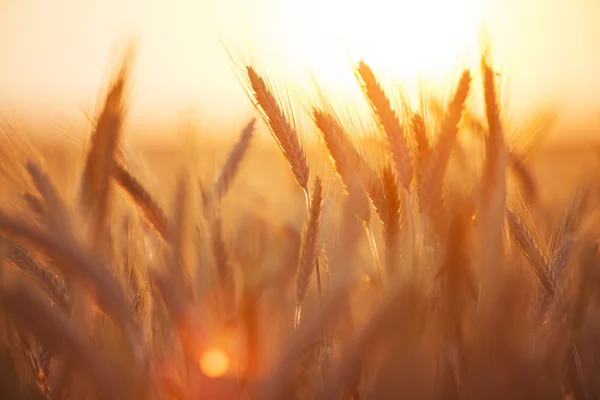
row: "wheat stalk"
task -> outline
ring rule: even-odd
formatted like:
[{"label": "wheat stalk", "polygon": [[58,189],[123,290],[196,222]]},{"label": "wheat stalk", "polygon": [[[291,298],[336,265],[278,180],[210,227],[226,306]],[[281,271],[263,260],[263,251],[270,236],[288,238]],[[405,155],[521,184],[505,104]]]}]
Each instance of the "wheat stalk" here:
[{"label": "wheat stalk", "polygon": [[[478,208],[477,219],[480,239],[479,248],[480,253],[479,258],[480,265],[484,268],[491,268],[495,265],[501,265],[504,258],[504,247],[503,242],[506,189],[506,163],[507,158],[503,132],[501,124],[494,79],[495,74],[484,55],[481,61],[483,80],[485,107],[489,131],[486,141],[485,156],[481,181],[480,203]],[[480,294],[487,293],[487,285],[492,283],[485,281]],[[492,278],[484,274],[484,280]]]},{"label": "wheat stalk", "polygon": [[386,248],[386,266],[388,275],[391,276],[397,272],[400,253],[399,252],[399,239],[401,219],[401,206],[400,193],[396,176],[392,167],[388,164],[383,168],[381,180],[385,195],[386,203],[386,207],[385,220],[383,221],[384,233],[384,237]]},{"label": "wheat stalk", "polygon": [[296,315],[295,320],[296,328],[298,328],[300,321],[300,314],[302,305],[306,297],[310,280],[316,264],[319,251],[319,234],[322,209],[322,184],[321,179],[317,177],[313,185],[311,196],[307,223],[303,237],[297,270],[296,289]]},{"label": "wheat stalk", "polygon": [[427,130],[427,127],[423,115],[418,113],[413,113],[411,120],[411,126],[417,146],[415,165],[416,164],[415,178],[419,186],[421,183],[425,169],[428,164],[431,150],[431,145]]},{"label": "wheat stalk", "polygon": [[385,297],[366,323],[349,345],[349,350],[335,367],[325,386],[318,392],[316,399],[321,400],[339,398],[348,395],[347,390],[352,387],[356,386],[361,368],[367,358],[380,343],[384,343],[387,337],[394,334],[398,326],[402,326],[405,333],[414,329],[417,319],[418,309],[422,307],[421,294],[414,280],[409,280],[396,284]]}]

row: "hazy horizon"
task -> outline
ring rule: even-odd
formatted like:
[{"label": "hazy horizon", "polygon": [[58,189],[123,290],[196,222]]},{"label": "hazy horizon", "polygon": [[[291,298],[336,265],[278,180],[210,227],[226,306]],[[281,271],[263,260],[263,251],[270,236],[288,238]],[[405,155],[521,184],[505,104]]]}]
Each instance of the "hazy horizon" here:
[{"label": "hazy horizon", "polygon": [[473,65],[481,23],[485,17],[487,31],[492,41],[495,59],[510,80],[510,104],[518,113],[559,98],[573,118],[597,114],[600,107],[600,3],[592,0],[488,0],[456,0],[443,3],[431,1],[397,3],[380,0],[368,4],[359,1],[311,0],[298,4],[290,0],[232,0],[210,1],[109,0],[101,2],[89,0],[2,0],[0,4],[0,102],[3,116],[12,115],[21,120],[31,119],[39,122],[83,119],[83,110],[91,111],[121,48],[133,36],[139,45],[132,100],[131,124],[138,127],[175,125],[187,118],[201,126],[230,130],[240,126],[252,113],[251,106],[235,76],[221,41],[230,49],[252,57],[280,86],[308,83],[309,71],[334,95],[351,98],[355,90],[347,53],[354,60],[363,57],[385,76],[394,78],[410,91],[417,83],[417,74],[435,81],[458,77],[458,68]]}]

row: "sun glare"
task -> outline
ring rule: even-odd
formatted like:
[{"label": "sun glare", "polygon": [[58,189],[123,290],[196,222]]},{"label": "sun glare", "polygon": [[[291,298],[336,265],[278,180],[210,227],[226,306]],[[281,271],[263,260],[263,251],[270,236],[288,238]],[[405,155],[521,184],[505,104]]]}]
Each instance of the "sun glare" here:
[{"label": "sun glare", "polygon": [[211,348],[204,352],[200,360],[200,366],[203,373],[207,376],[211,378],[217,378],[222,376],[228,371],[229,367],[229,358],[225,351],[221,349],[217,348]]},{"label": "sun glare", "polygon": [[401,83],[416,84],[420,79],[427,84],[435,85],[447,81],[448,77],[456,78],[462,68],[475,62],[479,51],[479,37],[482,26],[486,0],[308,0],[301,2],[290,2],[286,12],[290,21],[289,56],[298,72],[313,74],[321,84],[342,94],[346,94],[356,89],[348,63],[363,59],[378,71]]}]

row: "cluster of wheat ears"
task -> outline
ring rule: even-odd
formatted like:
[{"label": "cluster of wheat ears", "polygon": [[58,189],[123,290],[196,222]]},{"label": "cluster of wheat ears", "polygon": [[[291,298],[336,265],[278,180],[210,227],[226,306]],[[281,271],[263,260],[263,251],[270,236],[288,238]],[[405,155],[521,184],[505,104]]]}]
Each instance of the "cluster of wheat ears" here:
[{"label": "cluster of wheat ears", "polygon": [[[254,249],[260,228],[245,230],[234,246],[223,226],[222,205],[251,146],[256,121],[248,122],[210,186],[185,173],[178,177],[171,207],[166,211],[134,171],[120,145],[131,63],[127,56],[112,81],[90,137],[76,193],[65,193],[43,161],[32,156],[15,169],[23,174],[20,206],[0,209],[1,390],[8,398],[97,399],[356,399],[416,398],[529,399],[600,398],[600,385],[593,375],[600,370],[600,324],[597,318],[600,259],[589,216],[590,191],[583,188],[552,218],[530,205],[536,202],[535,182],[520,152],[508,145],[500,115],[494,73],[485,55],[480,62],[486,122],[478,124],[483,151],[479,160],[465,154],[454,181],[449,173],[462,131],[475,124],[465,105],[475,80],[471,71],[464,71],[437,124],[429,124],[423,112],[397,107],[369,66],[362,60],[353,68],[384,142],[377,159],[369,159],[350,125],[323,98],[309,110],[344,192],[332,205],[322,178],[309,165],[306,149],[285,100],[251,64],[242,66],[245,88],[278,145],[307,201],[303,232],[279,231],[265,248]],[[280,254],[279,270],[262,268],[263,252]],[[521,184],[512,194],[506,177],[516,177]],[[118,219],[117,206],[129,205],[131,212]],[[476,166],[474,176],[465,172],[471,164]]]}]

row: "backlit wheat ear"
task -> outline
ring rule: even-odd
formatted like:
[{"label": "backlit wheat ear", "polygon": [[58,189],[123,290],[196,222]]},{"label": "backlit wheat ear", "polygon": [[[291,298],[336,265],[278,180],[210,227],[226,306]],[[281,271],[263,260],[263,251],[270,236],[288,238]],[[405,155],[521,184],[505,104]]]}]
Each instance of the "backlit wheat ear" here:
[{"label": "backlit wheat ear", "polygon": [[47,375],[40,361],[41,361],[39,355],[34,352],[32,344],[27,336],[19,331],[18,334],[23,353],[29,364],[33,376],[40,391],[47,399],[51,399],[51,392]]},{"label": "backlit wheat ear", "polygon": [[552,303],[556,301],[556,297],[560,287],[561,279],[572,255],[573,249],[576,243],[583,215],[583,210],[587,192],[583,191],[577,193],[571,198],[566,211],[560,223],[553,233],[550,244],[550,257],[548,270],[549,274],[551,290],[543,290],[539,292],[537,303],[536,318],[538,323],[543,323],[547,313]]},{"label": "backlit wheat ear", "polygon": [[570,200],[565,215],[557,233],[553,237],[554,241],[551,245],[552,256],[550,260],[551,269],[555,282],[560,278],[568,264],[572,251],[578,238],[584,212],[585,203],[587,199],[588,192],[584,190],[575,194]]},{"label": "backlit wheat ear", "polygon": [[[320,132],[338,174],[341,178],[347,192],[354,190],[356,186],[360,184],[363,190],[378,214],[382,222],[386,218],[382,216],[385,211],[386,204],[384,192],[378,174],[359,150],[359,143],[351,139],[350,132],[359,135],[364,131],[359,124],[345,124],[328,101],[322,98],[318,107],[313,107],[311,113],[313,117],[313,121]],[[368,206],[365,201],[364,210],[357,209],[357,214],[367,225],[370,220]],[[357,195],[360,195],[360,191],[356,189]]]},{"label": "backlit wheat ear", "polygon": [[9,246],[9,251],[7,258],[20,270],[27,276],[35,280],[45,293],[49,296],[51,301],[57,305],[63,310],[67,311],[70,307],[70,296],[62,280],[51,271],[39,264],[37,260],[24,248],[20,245],[6,238],[0,237],[1,241]]},{"label": "backlit wheat ear", "polygon": [[356,210],[360,219],[367,223],[370,221],[370,213],[367,195],[363,189],[363,179],[360,174],[369,173],[369,168],[364,161],[342,126],[340,122],[332,112],[326,112],[313,108],[313,121],[321,133],[335,167],[336,171],[341,178],[347,192],[352,191],[356,191],[359,195],[363,197],[363,206]]},{"label": "backlit wheat ear", "polygon": [[403,187],[409,191],[414,169],[412,158],[405,133],[399,119],[383,89],[377,80],[371,69],[364,61],[359,61],[356,73],[364,93],[370,103],[371,107],[386,135],[391,153],[396,165],[398,177]]},{"label": "backlit wheat ear", "polygon": [[587,190],[580,190],[571,196],[564,214],[559,221],[559,223],[553,230],[549,246],[549,250],[551,254],[555,254],[564,243],[573,236],[575,235],[581,223],[583,210],[588,193]]},{"label": "backlit wheat ear", "polygon": [[87,154],[81,179],[80,196],[80,202],[83,209],[86,213],[91,213],[93,220],[93,232],[97,235],[104,231],[104,226],[108,214],[110,198],[110,187],[111,178],[115,165],[115,154],[119,145],[124,116],[125,98],[130,76],[132,52],[127,52],[116,77],[110,88],[105,100],[104,106],[98,118],[95,128],[89,140],[89,149]]},{"label": "backlit wheat ear", "polygon": [[357,166],[359,155],[338,120],[330,113],[314,108],[313,107],[312,114],[314,123],[319,130],[335,167],[336,171],[344,183],[346,190],[350,190],[350,188],[353,184],[352,180],[356,176],[355,169]]},{"label": "backlit wheat ear", "polygon": [[163,239],[168,239],[168,221],[166,215],[150,194],[144,187],[138,179],[132,175],[128,169],[121,162],[117,161],[113,172],[113,176],[116,182],[132,199],[141,211],[143,216]]},{"label": "backlit wheat ear", "polygon": [[320,177],[317,177],[314,184],[309,205],[309,212],[307,222],[302,241],[301,250],[297,269],[296,292],[296,329],[299,325],[300,319],[300,312],[303,302],[306,297],[310,281],[317,259],[319,251],[319,245],[320,225],[323,199],[322,194],[323,189]]},{"label": "backlit wheat ear", "polygon": [[[512,146],[507,146],[508,158],[508,166],[510,166],[513,172],[515,172],[521,184],[521,187],[525,195],[532,199],[536,198],[538,194],[537,186],[531,171],[527,167],[523,155],[523,151],[519,152]],[[487,130],[483,123],[471,112],[466,108],[463,113],[463,123],[466,129],[474,134],[478,137],[485,137],[487,133]],[[431,105],[436,109],[436,113],[441,114],[441,106],[438,104]],[[535,143],[535,138],[530,140]]]},{"label": "backlit wheat ear", "polygon": [[526,224],[514,210],[507,208],[506,213],[509,230],[512,238],[518,246],[519,249],[528,261],[543,287],[549,294],[554,292],[551,275],[549,268],[549,261],[541,246],[535,240],[532,234]]},{"label": "backlit wheat ear", "polygon": [[223,166],[214,185],[214,190],[217,202],[226,195],[232,182],[237,174],[240,164],[249,148],[254,135],[255,125],[255,121],[253,118],[244,128],[238,140],[231,150],[224,165]]},{"label": "backlit wheat ear", "polygon": [[364,160],[362,160],[359,172],[362,176],[363,186],[382,224],[384,224],[388,219],[389,212],[386,197],[385,189],[381,180],[376,171],[371,168]]},{"label": "backlit wheat ear", "polygon": [[247,75],[252,93],[253,99],[260,110],[264,120],[268,125],[281,150],[286,158],[296,180],[300,187],[308,194],[309,190],[308,184],[309,180],[309,166],[297,132],[288,120],[273,94],[262,77],[250,66],[246,66]]},{"label": "backlit wheat ear", "polygon": [[462,75],[455,94],[453,100],[449,103],[440,134],[427,164],[419,191],[419,198],[421,205],[421,210],[425,215],[429,214],[434,203],[440,200],[444,182],[444,179],[453,148],[456,142],[459,131],[458,127],[469,91],[471,80],[470,72],[467,69]]},{"label": "backlit wheat ear", "polygon": [[[571,198],[566,212],[558,228],[553,234],[550,246],[551,253],[550,266],[550,275],[553,291],[543,290],[539,291],[535,307],[534,322],[538,327],[545,322],[547,315],[552,304],[557,305],[560,320],[563,320],[564,304],[573,301],[565,299],[563,288],[562,278],[571,258],[572,252],[578,238],[584,207],[588,192],[584,190],[577,193]],[[583,398],[588,399],[586,380],[583,371],[577,343],[573,338],[570,344],[570,352],[565,357],[573,362],[583,393]],[[569,328],[573,330],[574,317],[569,315],[570,323]],[[583,257],[587,257],[584,252]]]}]

